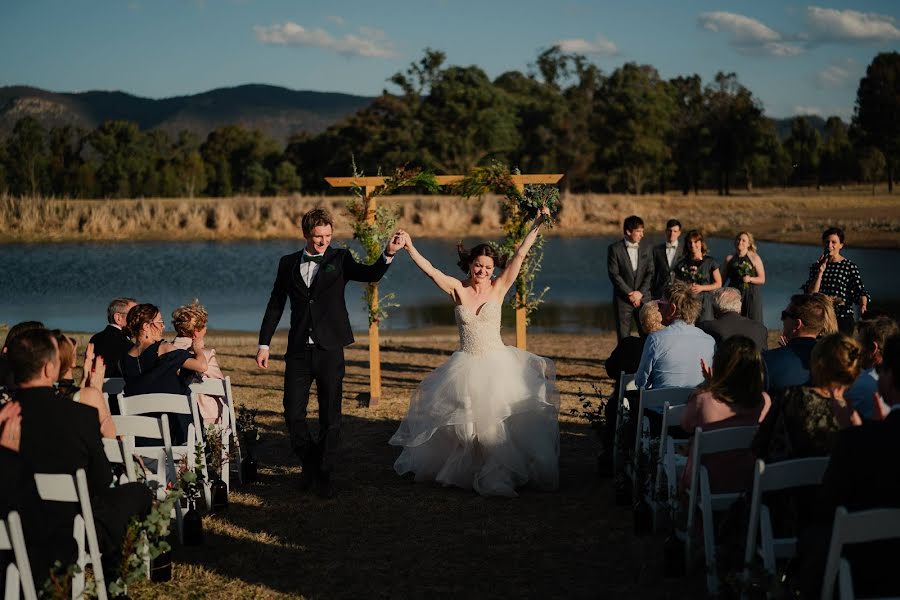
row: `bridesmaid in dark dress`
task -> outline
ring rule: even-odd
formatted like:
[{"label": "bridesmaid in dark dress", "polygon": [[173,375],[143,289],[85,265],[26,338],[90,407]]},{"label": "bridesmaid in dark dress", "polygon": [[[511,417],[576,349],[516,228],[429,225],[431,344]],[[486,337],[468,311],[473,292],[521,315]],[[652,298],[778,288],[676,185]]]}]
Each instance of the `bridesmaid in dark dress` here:
[{"label": "bridesmaid in dark dress", "polygon": [[691,284],[692,291],[700,297],[702,302],[702,310],[697,322],[713,319],[711,291],[722,287],[722,278],[718,264],[712,257],[708,256],[708,248],[702,234],[697,230],[691,230],[686,234],[684,246],[683,256],[674,268],[675,278]]},{"label": "bridesmaid in dark dress", "polygon": [[[195,339],[191,350],[177,349],[173,344],[162,339],[165,325],[158,308],[151,304],[138,304],[129,310],[125,332],[134,340],[135,345],[122,357],[120,367],[125,382],[124,395],[129,396],[152,393],[164,393],[185,395],[185,403],[189,402],[189,385],[195,374],[206,371],[208,364],[203,348],[203,338]],[[187,428],[192,420],[190,415],[170,415],[170,426],[174,445],[184,444],[187,438]]]},{"label": "bridesmaid in dark dress", "polygon": [[735,238],[735,254],[726,257],[724,270],[726,275],[726,285],[741,290],[742,294],[742,302],[741,315],[759,322],[763,324],[762,297],[761,285],[765,284],[765,272],[763,262],[757,252],[753,235],[743,230]]}]

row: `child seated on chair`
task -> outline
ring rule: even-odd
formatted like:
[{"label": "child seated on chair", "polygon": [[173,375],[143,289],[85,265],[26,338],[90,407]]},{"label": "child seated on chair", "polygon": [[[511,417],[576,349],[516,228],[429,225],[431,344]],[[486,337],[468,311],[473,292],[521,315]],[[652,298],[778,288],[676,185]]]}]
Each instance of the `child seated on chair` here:
[{"label": "child seated on chair", "polygon": [[[208,313],[196,298],[191,304],[179,307],[172,314],[172,323],[177,336],[172,343],[175,348],[182,349],[190,349],[197,338],[204,339],[207,332]],[[225,398],[221,396],[212,396],[201,393],[198,398],[198,407],[204,425],[221,423],[226,406]],[[224,376],[218,364],[214,349],[203,347],[207,362],[207,369],[202,373],[195,373],[193,378],[195,383],[208,379],[224,380]]]}]

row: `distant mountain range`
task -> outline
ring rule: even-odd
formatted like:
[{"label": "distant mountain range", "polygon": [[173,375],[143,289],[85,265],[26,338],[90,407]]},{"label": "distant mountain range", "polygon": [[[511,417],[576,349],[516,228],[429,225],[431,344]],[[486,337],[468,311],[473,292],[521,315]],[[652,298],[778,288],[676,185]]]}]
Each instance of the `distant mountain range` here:
[{"label": "distant mountain range", "polygon": [[221,88],[198,94],[154,100],[116,91],[93,91],[78,93],[59,93],[26,86],[0,87],[0,134],[6,135],[20,118],[31,115],[47,127],[71,124],[92,129],[107,120],[127,120],[135,122],[143,129],[160,129],[172,134],[188,129],[204,140],[210,131],[227,124],[238,124],[261,130],[283,144],[292,134],[304,132],[317,134],[336,121],[369,105],[373,98],[346,94],[291,90],[276,86],[251,84],[230,88]]},{"label": "distant mountain range", "polygon": [[[303,132],[317,134],[342,118],[369,105],[374,98],[339,93],[299,91],[271,85],[250,84],[231,88],[221,88],[198,94],[161,99],[147,99],[122,92],[95,91],[76,93],[59,93],[26,86],[0,87],[0,135],[8,134],[19,119],[31,115],[47,127],[71,124],[92,129],[107,120],[127,120],[135,122],[143,129],[161,129],[172,135],[187,128],[204,140],[209,132],[223,125],[238,124],[261,130],[280,143],[285,143],[292,135]],[[774,120],[780,138],[785,140],[790,135],[791,117]],[[822,134],[825,122],[821,117],[807,116],[809,123]]]}]

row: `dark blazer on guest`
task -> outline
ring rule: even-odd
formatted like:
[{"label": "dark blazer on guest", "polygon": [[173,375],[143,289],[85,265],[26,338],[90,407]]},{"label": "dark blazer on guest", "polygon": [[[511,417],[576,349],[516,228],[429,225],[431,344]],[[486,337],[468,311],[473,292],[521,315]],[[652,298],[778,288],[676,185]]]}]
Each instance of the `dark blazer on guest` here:
[{"label": "dark blazer on guest", "polygon": [[288,355],[300,353],[306,346],[310,336],[318,346],[327,349],[339,349],[354,342],[345,302],[344,289],[348,281],[372,282],[377,281],[385,274],[389,266],[383,255],[371,265],[364,265],[356,262],[348,250],[328,247],[311,284],[308,288],[300,272],[303,250],[280,258],[276,278],[260,329],[259,344],[269,345],[282,315],[286,300],[291,299],[291,323],[287,351]]},{"label": "dark blazer on guest", "polygon": [[683,243],[679,237],[671,267],[668,263],[666,252],[666,242],[653,246],[652,251],[652,256],[654,268],[654,274],[652,288],[652,298],[657,299],[662,298],[665,288],[674,280],[673,268],[678,261],[683,251]]},{"label": "dark blazer on guest", "polygon": [[763,324],[734,312],[726,312],[715,319],[701,322],[696,326],[714,338],[717,344],[736,335],[741,335],[750,339],[755,343],[757,350],[761,352],[767,349],[768,330]]},{"label": "dark blazer on guest", "polygon": [[809,370],[809,363],[812,350],[816,343],[816,339],[809,337],[798,337],[790,340],[786,346],[765,351],[762,356],[765,367],[765,373],[766,391],[772,394],[791,386],[804,385],[808,383],[810,375]]},{"label": "dark blazer on guest", "polygon": [[109,323],[105,329],[91,337],[89,341],[94,345],[94,354],[103,357],[106,367],[106,377],[121,377],[121,373],[119,361],[131,348],[133,344],[123,331]]}]

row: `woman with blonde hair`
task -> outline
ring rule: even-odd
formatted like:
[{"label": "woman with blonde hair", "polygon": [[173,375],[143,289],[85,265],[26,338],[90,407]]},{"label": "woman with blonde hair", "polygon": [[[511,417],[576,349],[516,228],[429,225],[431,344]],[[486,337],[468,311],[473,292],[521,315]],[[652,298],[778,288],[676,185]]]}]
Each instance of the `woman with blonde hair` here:
[{"label": "woman with blonde hair", "polygon": [[[195,339],[205,340],[208,322],[208,311],[200,304],[198,299],[194,299],[192,303],[175,309],[172,314],[172,323],[176,333],[176,337],[171,344],[176,348],[187,350],[191,349]],[[204,424],[221,423],[226,404],[224,397],[200,394],[198,398],[198,408]],[[205,347],[204,341],[203,351],[207,361],[207,370],[201,373],[193,373],[193,380],[197,382],[207,379],[216,379],[223,380],[224,376],[218,364],[214,349]]]},{"label": "woman with blonde hair", "polygon": [[853,384],[861,370],[862,352],[860,344],[852,338],[841,333],[833,333],[820,339],[813,348],[810,358],[810,380],[808,385],[787,387],[781,396],[773,399],[773,408],[762,424],[753,444],[756,455],[768,462],[791,459],[830,455],[840,430],[863,423],[844,393]]},{"label": "woman with blonde hair", "polygon": [[762,299],[761,287],[766,281],[765,271],[762,259],[758,255],[754,237],[748,231],[741,231],[734,239],[735,253],[726,257],[724,270],[726,278],[726,287],[731,287],[741,290],[742,300],[741,315],[761,323],[763,322]]}]

